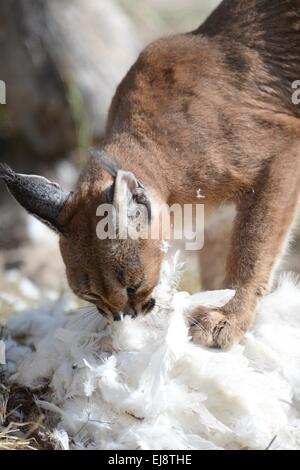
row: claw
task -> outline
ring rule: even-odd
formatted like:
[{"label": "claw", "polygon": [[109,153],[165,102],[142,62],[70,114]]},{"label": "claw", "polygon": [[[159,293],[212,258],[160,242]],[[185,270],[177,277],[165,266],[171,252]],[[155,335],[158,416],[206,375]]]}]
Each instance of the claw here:
[{"label": "claw", "polygon": [[222,349],[226,349],[242,338],[244,332],[242,328],[238,327],[236,320],[235,322],[236,317],[230,317],[220,309],[221,310],[211,310],[203,307],[199,307],[190,318],[190,330],[192,337],[195,342],[207,347],[212,347]]}]

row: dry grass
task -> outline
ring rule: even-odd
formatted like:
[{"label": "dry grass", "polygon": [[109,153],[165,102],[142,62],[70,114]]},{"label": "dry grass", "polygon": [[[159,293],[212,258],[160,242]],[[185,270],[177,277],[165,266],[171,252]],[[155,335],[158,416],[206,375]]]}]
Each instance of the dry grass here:
[{"label": "dry grass", "polygon": [[5,450],[38,450],[38,446],[36,441],[32,438],[26,439],[22,437],[18,437],[17,435],[20,431],[18,426],[13,426],[9,425],[9,426],[3,428],[0,425],[0,451]]},{"label": "dry grass", "polygon": [[45,423],[46,419],[45,415],[41,413],[36,403],[36,397],[34,393],[28,389],[17,386],[8,387],[0,384],[0,450],[34,450],[57,449],[57,445],[53,440],[51,433],[47,428]]}]

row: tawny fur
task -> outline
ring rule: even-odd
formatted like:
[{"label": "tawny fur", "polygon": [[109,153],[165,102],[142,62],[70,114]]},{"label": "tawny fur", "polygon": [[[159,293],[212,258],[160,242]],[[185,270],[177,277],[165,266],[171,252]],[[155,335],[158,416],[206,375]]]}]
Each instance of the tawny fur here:
[{"label": "tawny fur", "polygon": [[[300,167],[299,161],[300,141],[299,107],[293,105],[291,98],[293,81],[300,77],[300,1],[241,1],[227,0],[213,14],[197,31],[189,34],[172,36],[155,42],[145,49],[119,86],[112,103],[108,121],[104,150],[123,168],[131,171],[139,178],[157,201],[165,203],[197,203],[196,191],[199,186],[206,196],[204,202],[208,206],[232,201],[238,208],[226,270],[225,287],[236,289],[236,297],[223,309],[214,310],[199,308],[191,315],[191,331],[195,340],[209,346],[226,347],[239,340],[253,321],[258,300],[268,291],[272,271],[277,259],[281,254],[293,220],[299,199]],[[88,221],[93,220],[94,208],[108,183],[101,170],[92,162],[85,171],[78,189],[77,202],[74,206],[74,217],[82,217],[81,204],[92,213],[84,215]],[[85,261],[95,290],[99,286],[91,266],[91,251],[100,257],[97,267],[102,283],[112,284],[114,278],[103,259],[104,249],[108,265],[116,263],[110,249],[93,240],[94,228],[92,223],[90,236],[82,235],[89,243],[80,240],[76,250]],[[144,242],[143,259],[135,267],[134,258],[126,245],[119,252],[133,281],[140,276],[156,283],[158,270],[153,277],[153,260],[157,268],[159,261],[157,249],[145,249],[148,242]],[[60,244],[67,267],[74,264],[74,231],[70,230],[71,243],[67,239]],[[131,245],[134,254],[141,260],[139,249]]]}]

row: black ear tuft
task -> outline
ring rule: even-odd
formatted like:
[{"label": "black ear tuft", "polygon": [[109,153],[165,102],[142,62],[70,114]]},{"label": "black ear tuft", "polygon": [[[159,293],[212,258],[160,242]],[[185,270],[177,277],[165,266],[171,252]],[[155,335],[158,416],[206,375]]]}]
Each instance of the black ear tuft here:
[{"label": "black ear tuft", "polygon": [[11,182],[15,180],[16,174],[7,164],[3,163],[1,163],[0,166],[0,179],[2,179],[6,182]]},{"label": "black ear tuft", "polygon": [[64,232],[63,228],[58,221],[59,215],[71,193],[63,191],[60,187],[41,176],[33,175],[27,175],[16,173],[6,164],[0,164],[0,179],[4,180],[9,191],[19,204],[25,208],[30,213],[39,219],[54,230],[60,233]]}]

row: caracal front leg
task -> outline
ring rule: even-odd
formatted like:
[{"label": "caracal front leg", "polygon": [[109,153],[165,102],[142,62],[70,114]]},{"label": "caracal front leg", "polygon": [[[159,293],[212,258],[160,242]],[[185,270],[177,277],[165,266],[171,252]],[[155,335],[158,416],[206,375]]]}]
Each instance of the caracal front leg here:
[{"label": "caracal front leg", "polygon": [[285,156],[279,156],[265,167],[253,191],[249,191],[238,206],[238,212],[235,221],[230,251],[227,262],[226,270],[225,287],[236,290],[236,296],[222,308],[213,310],[201,307],[196,308],[189,316],[191,334],[194,341],[210,347],[227,348],[241,339],[254,320],[258,301],[269,289],[274,268],[278,259],[283,253],[289,232],[294,220],[299,200],[300,184],[300,151]]}]

